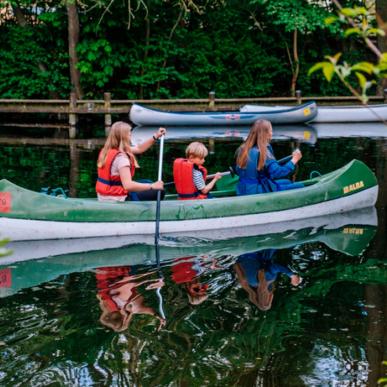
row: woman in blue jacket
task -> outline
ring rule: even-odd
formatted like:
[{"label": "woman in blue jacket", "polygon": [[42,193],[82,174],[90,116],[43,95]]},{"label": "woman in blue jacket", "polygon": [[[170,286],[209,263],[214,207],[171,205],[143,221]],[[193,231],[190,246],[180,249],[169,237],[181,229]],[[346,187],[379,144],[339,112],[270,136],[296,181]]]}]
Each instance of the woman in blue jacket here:
[{"label": "woman in blue jacket", "polygon": [[245,142],[237,151],[236,171],[239,176],[239,181],[237,187],[237,195],[246,195],[287,190],[304,187],[302,183],[294,183],[290,180],[285,178],[295,171],[295,166],[302,157],[300,150],[295,150],[290,161],[281,166],[275,158],[273,150],[270,144],[272,137],[272,126],[270,122],[266,120],[257,120],[253,125]]}]

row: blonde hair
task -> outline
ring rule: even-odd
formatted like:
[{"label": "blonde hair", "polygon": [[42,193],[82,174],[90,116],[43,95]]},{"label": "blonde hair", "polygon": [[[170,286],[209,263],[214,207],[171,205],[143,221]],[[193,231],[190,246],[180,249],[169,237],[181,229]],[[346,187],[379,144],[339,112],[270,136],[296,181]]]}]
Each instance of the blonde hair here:
[{"label": "blonde hair", "polygon": [[[131,151],[130,143],[131,135],[131,130],[132,128],[129,124],[122,121],[117,121],[112,125],[108,136],[99,156],[97,164],[98,168],[102,168],[105,164],[108,151],[112,149],[116,149],[129,155],[131,159],[135,160],[134,156]],[[138,164],[135,162],[136,168]]]},{"label": "blonde hair", "polygon": [[185,152],[186,156],[186,158],[193,157],[197,157],[204,158],[208,155],[208,151],[204,144],[200,142],[191,142],[187,147]]},{"label": "blonde hair", "polygon": [[244,143],[239,149],[239,153],[237,159],[237,165],[242,168],[246,167],[248,156],[249,150],[256,145],[260,153],[259,161],[257,167],[258,170],[262,170],[265,164],[266,159],[267,155],[267,146],[270,140],[270,134],[272,127],[270,121],[264,120],[258,120],[254,122],[251,128],[247,138]]}]

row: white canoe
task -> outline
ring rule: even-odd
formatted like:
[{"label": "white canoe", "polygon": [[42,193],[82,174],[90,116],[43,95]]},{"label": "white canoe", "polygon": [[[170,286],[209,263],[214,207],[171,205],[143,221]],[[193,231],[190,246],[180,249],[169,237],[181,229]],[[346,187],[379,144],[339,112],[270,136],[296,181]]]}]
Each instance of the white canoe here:
[{"label": "white canoe", "polygon": [[317,114],[316,102],[309,102],[304,104],[290,107],[279,107],[268,110],[249,112],[232,111],[226,112],[220,112],[216,111],[212,112],[194,112],[190,111],[184,112],[168,111],[150,108],[134,103],[131,108],[129,115],[130,120],[137,125],[142,126],[180,126],[203,125],[207,126],[220,125],[250,125],[258,119],[265,119],[269,120],[274,124],[283,124],[304,123],[312,120]]},{"label": "white canoe", "polygon": [[[381,104],[375,105],[364,106],[360,105],[342,106],[318,106],[317,115],[309,122],[316,123],[329,123],[352,122],[382,122],[387,120],[387,104]],[[249,112],[252,113],[258,111],[268,111],[266,112],[275,111],[280,108],[289,108],[289,106],[273,106],[251,105],[245,105],[240,108],[241,112],[245,113]]]}]

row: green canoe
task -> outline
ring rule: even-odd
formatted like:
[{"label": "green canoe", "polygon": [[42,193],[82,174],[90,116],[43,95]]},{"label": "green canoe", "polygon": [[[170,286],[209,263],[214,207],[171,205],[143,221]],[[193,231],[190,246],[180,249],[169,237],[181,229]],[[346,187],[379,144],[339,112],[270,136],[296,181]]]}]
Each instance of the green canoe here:
[{"label": "green canoe", "polygon": [[[245,196],[235,196],[236,178],[223,178],[219,182],[217,197],[210,200],[187,200],[183,201],[170,198],[161,202],[160,233],[166,235],[201,237],[220,239],[246,235],[247,228],[250,235],[256,235],[260,228],[270,232],[270,227],[275,224],[319,216],[339,213],[373,206],[377,199],[378,187],[376,178],[372,171],[361,161],[353,160],[342,168],[324,175],[304,181],[305,187],[287,191]],[[91,199],[81,199],[54,197],[24,189],[4,179],[0,181],[0,237],[7,237],[14,241],[25,240],[101,237],[127,235],[135,239],[139,236],[154,235],[156,206],[156,202],[138,202],[106,203]]]}]

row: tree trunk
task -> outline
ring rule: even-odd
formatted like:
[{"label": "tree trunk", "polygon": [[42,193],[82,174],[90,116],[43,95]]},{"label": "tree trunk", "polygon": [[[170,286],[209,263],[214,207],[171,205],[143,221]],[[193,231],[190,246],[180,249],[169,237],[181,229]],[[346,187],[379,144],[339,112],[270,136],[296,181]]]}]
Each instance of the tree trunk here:
[{"label": "tree trunk", "polygon": [[83,93],[80,83],[80,73],[77,67],[78,62],[78,58],[77,54],[76,49],[79,39],[79,21],[77,9],[76,0],[67,0],[66,4],[68,17],[68,34],[69,56],[69,62],[71,83],[73,91],[76,93],[77,99],[82,99]]},{"label": "tree trunk", "polygon": [[[385,36],[378,36],[378,42],[377,40],[379,50],[383,53],[383,52],[387,52],[387,0],[376,0],[376,10],[378,21],[379,27],[382,28],[384,27],[384,30],[386,34]],[[387,88],[387,78],[385,78],[380,80],[378,87],[378,94],[383,96],[383,90]]]},{"label": "tree trunk", "polygon": [[294,97],[295,95],[296,87],[299,73],[299,69],[300,65],[299,66],[298,47],[298,33],[296,28],[293,33],[293,53],[294,65],[292,66],[292,70],[291,91],[291,96]]}]

